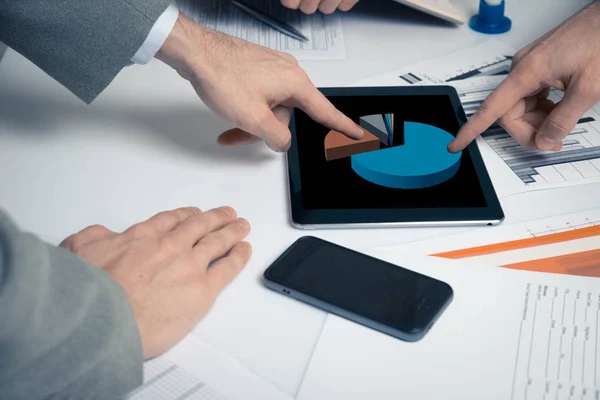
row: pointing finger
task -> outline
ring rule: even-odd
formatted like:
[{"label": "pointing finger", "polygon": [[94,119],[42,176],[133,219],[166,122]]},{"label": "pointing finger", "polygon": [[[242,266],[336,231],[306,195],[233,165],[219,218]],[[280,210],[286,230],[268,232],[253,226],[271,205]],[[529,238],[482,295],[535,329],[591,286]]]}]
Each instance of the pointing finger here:
[{"label": "pointing finger", "polygon": [[479,108],[473,115],[470,120],[465,123],[459,131],[456,137],[448,146],[448,150],[454,153],[463,149],[479,135],[489,128],[490,126],[504,115],[521,99],[528,96],[537,89],[539,88],[539,80],[530,73],[524,71],[522,62],[484,101]]},{"label": "pointing finger", "polygon": [[[219,145],[226,147],[245,145],[251,144],[261,140],[261,138],[248,132],[238,128],[234,128],[224,132],[219,135],[218,140]],[[272,111],[276,118],[288,127],[291,116],[292,109],[282,106],[277,106]]]},{"label": "pointing finger", "polygon": [[361,139],[364,133],[360,127],[340,111],[315,87],[310,84],[309,88],[294,96],[293,101],[315,121],[333,130],[340,132],[353,139]]}]

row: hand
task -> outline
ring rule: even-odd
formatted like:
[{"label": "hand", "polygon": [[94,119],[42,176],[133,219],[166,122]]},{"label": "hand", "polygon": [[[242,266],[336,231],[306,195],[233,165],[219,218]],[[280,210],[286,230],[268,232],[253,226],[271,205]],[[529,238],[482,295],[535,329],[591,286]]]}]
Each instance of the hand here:
[{"label": "hand", "polygon": [[184,337],[210,309],[217,296],[247,263],[251,253],[250,244],[240,241],[249,233],[249,225],[244,219],[236,218],[235,210],[228,207],[213,209],[203,213],[199,209],[190,207],[160,213],[145,221],[131,227],[122,233],[115,233],[102,226],[97,225],[89,227],[65,239],[60,245],[107,272],[124,288],[131,302],[139,330],[145,359],[157,356],[167,351]]},{"label": "hand", "polygon": [[357,139],[362,138],[363,132],[353,121],[337,110],[313,84],[294,58],[288,54],[272,50],[243,40],[206,29],[181,15],[172,32],[156,56],[177,70],[181,76],[190,81],[199,96],[212,111],[235,124],[238,129],[227,131],[218,139],[222,145],[238,145],[264,139],[269,147],[276,151],[285,151],[290,147],[291,135],[288,126],[293,107],[301,108],[312,118],[323,125]]},{"label": "hand", "polygon": [[[574,128],[580,117],[600,100],[600,0],[597,0],[536,41],[522,49],[515,55],[509,75],[485,100],[479,109],[460,130],[457,136],[449,145],[448,150],[456,153],[461,150],[496,121],[524,148],[559,151],[562,147],[562,141]],[[547,98],[552,87],[564,92],[563,98],[556,104]]]},{"label": "hand", "polygon": [[345,12],[350,10],[357,4],[359,0],[281,0],[281,4],[288,8],[295,9],[299,9],[306,14],[311,14],[317,11],[317,8],[321,13],[330,14],[337,10]]}]

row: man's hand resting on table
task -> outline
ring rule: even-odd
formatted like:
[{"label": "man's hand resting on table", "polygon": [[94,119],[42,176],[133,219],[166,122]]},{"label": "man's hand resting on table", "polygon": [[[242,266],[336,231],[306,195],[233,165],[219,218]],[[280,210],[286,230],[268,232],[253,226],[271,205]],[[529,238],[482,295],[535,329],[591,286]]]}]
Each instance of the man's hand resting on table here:
[{"label": "man's hand resting on table", "polygon": [[246,264],[251,254],[250,244],[242,241],[250,229],[248,222],[236,216],[236,212],[232,208],[224,207],[202,212],[198,208],[188,207],[160,213],[145,221],[133,226],[122,233],[115,233],[102,226],[91,226],[65,239],[60,245],[107,272],[124,288],[131,302],[139,330],[145,359],[157,356],[167,351],[185,336],[209,310],[219,294],[229,282],[233,280]]},{"label": "man's hand resting on table", "polygon": [[304,13],[309,14],[315,13],[317,10],[324,14],[330,14],[338,10],[345,12],[353,8],[358,2],[358,0],[281,0],[281,4],[288,8],[294,9],[298,9]]},{"label": "man's hand resting on table", "polygon": [[[573,129],[581,116],[600,100],[600,0],[595,2],[576,14],[554,29],[522,49],[515,55],[510,73],[504,81],[488,96],[479,109],[461,129],[455,139],[449,146],[449,151],[456,152],[461,150],[496,121],[513,136],[515,140],[525,148],[558,151],[562,146],[562,141]],[[563,99],[556,104],[547,98],[552,87],[564,92]]]},{"label": "man's hand resting on table", "polygon": [[305,72],[300,68],[295,58],[286,53],[276,51],[230,36],[209,30],[180,14],[173,30],[155,57],[174,68],[181,76],[190,81],[199,96],[212,111],[231,122],[237,127],[222,134],[219,140],[222,145],[238,145],[264,139],[269,147],[276,151],[285,151],[290,147],[291,135],[288,126],[293,106],[300,108],[316,121],[335,130],[357,139],[362,138],[363,132],[354,122],[334,107],[312,83]]}]

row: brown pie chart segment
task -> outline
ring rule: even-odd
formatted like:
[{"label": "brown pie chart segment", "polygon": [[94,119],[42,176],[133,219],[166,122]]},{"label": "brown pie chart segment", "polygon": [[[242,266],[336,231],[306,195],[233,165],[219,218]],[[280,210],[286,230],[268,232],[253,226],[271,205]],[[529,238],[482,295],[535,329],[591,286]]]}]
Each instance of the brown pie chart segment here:
[{"label": "brown pie chart segment", "polygon": [[380,139],[376,136],[361,127],[364,133],[363,138],[357,140],[350,138],[339,132],[332,130],[327,134],[324,141],[325,155],[326,160],[329,161],[349,157],[352,155],[376,150],[380,150]]}]

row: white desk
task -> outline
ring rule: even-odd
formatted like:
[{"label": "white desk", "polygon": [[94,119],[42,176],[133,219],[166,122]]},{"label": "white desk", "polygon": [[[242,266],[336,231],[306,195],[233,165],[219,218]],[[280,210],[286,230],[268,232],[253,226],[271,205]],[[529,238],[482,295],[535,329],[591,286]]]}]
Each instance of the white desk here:
[{"label": "white desk", "polygon": [[[259,281],[265,268],[283,249],[304,232],[296,230],[288,224],[284,157],[269,151],[263,144],[237,149],[220,149],[216,143],[216,135],[230,126],[210,114],[197,98],[191,87],[169,68],[158,62],[126,69],[92,105],[86,106],[22,57],[9,49],[0,64],[0,205],[24,228],[53,243],[90,224],[101,223],[114,230],[120,230],[159,211],[186,205],[196,205],[204,209],[229,204],[250,221],[252,229],[249,239],[255,251],[250,264],[221,296],[211,313],[200,323],[195,334],[239,359],[244,365],[290,394],[295,394],[323,324],[326,314],[266,290]],[[340,86],[423,59],[443,54],[488,39],[466,27],[451,28],[413,10],[391,3],[378,12],[374,0],[363,0],[356,10],[346,15],[344,23],[348,61],[306,62],[302,64],[317,86]],[[508,0],[507,12],[513,19],[513,30],[500,38],[517,47],[523,46],[586,4],[588,0],[547,0],[542,8],[535,0]],[[459,229],[390,229],[376,230],[322,231],[309,233],[358,249],[390,244],[455,232]],[[547,216],[551,210],[536,205],[549,199],[547,191],[502,199],[507,217],[506,223]],[[556,214],[594,208],[600,195],[600,185],[572,188],[570,199],[556,200]],[[476,0],[462,0],[467,14],[474,12],[479,4]]]}]

